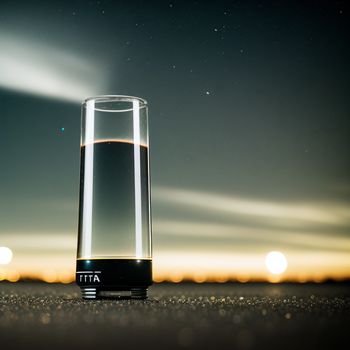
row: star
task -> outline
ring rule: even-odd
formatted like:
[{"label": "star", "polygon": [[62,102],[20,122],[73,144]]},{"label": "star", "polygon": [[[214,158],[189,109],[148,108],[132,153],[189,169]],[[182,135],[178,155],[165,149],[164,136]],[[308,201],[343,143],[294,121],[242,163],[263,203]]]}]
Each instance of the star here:
[{"label": "star", "polygon": [[57,128],[59,129],[57,130],[59,135],[62,135],[65,131],[65,127],[59,127],[61,128]]},{"label": "star", "polygon": [[208,91],[206,91],[206,95],[210,95],[210,92]]}]

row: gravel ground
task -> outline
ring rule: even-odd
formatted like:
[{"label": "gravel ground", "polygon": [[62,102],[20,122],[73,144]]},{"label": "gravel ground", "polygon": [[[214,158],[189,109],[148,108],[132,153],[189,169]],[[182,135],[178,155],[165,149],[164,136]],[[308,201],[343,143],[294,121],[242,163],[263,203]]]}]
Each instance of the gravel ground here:
[{"label": "gravel ground", "polygon": [[129,348],[156,349],[236,349],[317,349],[337,349],[348,340],[348,333],[350,322],[350,286],[345,284],[310,285],[229,284],[158,284],[151,287],[149,300],[143,301],[122,300],[84,301],[80,299],[79,289],[74,285],[61,285],[38,283],[10,283],[0,282],[0,350],[11,349],[125,349]]}]

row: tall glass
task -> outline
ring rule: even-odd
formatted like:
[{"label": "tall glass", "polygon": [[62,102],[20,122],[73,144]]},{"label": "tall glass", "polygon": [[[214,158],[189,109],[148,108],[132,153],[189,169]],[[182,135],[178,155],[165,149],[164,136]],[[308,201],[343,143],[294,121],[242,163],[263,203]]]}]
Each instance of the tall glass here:
[{"label": "tall glass", "polygon": [[138,97],[109,95],[89,98],[82,103],[79,219],[76,280],[81,289],[83,298],[94,299],[101,297],[110,297],[127,294],[134,298],[147,298],[147,289],[152,283],[151,224],[148,119],[147,101]]}]

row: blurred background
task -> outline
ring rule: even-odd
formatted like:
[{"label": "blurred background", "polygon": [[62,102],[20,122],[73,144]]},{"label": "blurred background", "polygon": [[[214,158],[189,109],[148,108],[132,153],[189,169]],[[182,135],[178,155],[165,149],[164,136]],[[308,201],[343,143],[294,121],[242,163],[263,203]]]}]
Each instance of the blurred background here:
[{"label": "blurred background", "polygon": [[230,280],[307,281],[342,280],[350,277],[350,194],[349,139],[350,26],[349,5],[344,1],[60,1],[2,1],[0,8],[0,280],[17,281],[24,277],[68,283],[74,280],[77,232],[79,181],[80,102],[88,96],[114,94],[141,96],[149,102],[150,125],[154,259],[154,281],[225,281]]}]

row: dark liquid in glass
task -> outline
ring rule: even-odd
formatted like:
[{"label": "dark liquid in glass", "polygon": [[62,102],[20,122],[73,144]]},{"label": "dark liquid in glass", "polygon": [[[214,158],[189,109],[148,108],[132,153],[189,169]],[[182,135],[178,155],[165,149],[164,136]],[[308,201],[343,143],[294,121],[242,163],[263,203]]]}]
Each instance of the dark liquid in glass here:
[{"label": "dark liquid in glass", "polygon": [[[101,296],[103,292],[131,291],[132,296],[144,297],[148,286],[152,284],[152,259],[139,258],[135,257],[138,248],[142,257],[148,256],[149,232],[149,207],[148,158],[147,146],[139,146],[137,165],[139,169],[135,169],[135,150],[133,142],[118,140],[105,140],[81,147],[81,157],[79,230],[78,255],[83,257],[77,260],[77,269],[76,282],[82,289],[83,297],[87,299]],[[93,180],[92,201],[91,246],[91,257],[85,259],[82,245],[83,231],[84,172],[87,161],[92,165]],[[139,204],[139,214],[140,220],[138,226],[135,219],[135,203],[136,199]],[[136,185],[139,180],[139,193],[135,197]],[[145,246],[137,248],[137,240]],[[87,147],[93,147],[93,152],[87,152]]]}]

